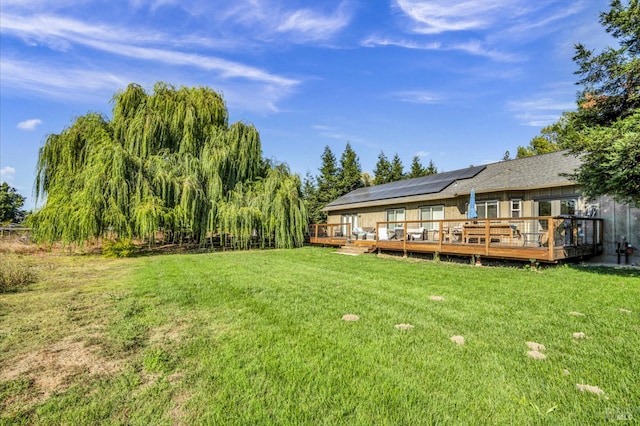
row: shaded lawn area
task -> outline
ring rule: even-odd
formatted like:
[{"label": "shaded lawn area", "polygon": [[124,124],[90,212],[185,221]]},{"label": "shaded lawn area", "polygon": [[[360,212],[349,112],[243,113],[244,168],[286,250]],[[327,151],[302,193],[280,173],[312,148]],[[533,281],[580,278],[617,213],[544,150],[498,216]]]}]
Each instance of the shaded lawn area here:
[{"label": "shaded lawn area", "polygon": [[[189,255],[172,255],[116,260],[82,257],[21,259],[38,268],[43,281],[25,292],[0,296],[0,421],[29,423],[212,424],[420,424],[591,423],[640,417],[640,314],[640,272],[611,268],[557,267],[536,271],[512,268],[493,268],[364,256],[337,256],[331,249],[305,248],[301,249]],[[527,340],[545,345],[546,360],[535,360],[527,356]],[[577,384],[597,385],[603,395],[580,391]],[[342,321],[343,314],[358,314],[358,322]],[[449,340],[454,335],[465,336],[462,347]],[[398,330],[395,324],[412,324],[412,330]],[[585,333],[586,339],[572,338],[575,332]],[[431,301],[430,296],[443,296],[444,301]]]}]

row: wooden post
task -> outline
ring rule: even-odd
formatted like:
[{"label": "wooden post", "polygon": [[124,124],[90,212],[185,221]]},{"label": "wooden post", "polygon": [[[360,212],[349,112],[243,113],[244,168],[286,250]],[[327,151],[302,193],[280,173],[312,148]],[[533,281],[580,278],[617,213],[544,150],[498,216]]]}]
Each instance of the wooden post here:
[{"label": "wooden post", "polygon": [[485,255],[489,255],[489,248],[491,236],[490,235],[490,221],[487,217],[485,220]]},{"label": "wooden post", "polygon": [[548,260],[553,262],[554,258],[554,253],[555,235],[555,231],[556,221],[552,218],[551,217],[547,218],[547,220],[548,225],[547,226],[549,236],[548,241],[549,251],[548,256]]}]

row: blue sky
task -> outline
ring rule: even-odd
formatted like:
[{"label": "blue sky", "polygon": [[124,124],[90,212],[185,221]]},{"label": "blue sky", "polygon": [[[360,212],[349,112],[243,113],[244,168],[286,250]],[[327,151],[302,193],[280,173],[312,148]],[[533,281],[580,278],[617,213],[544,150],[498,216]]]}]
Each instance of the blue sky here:
[{"label": "blue sky", "polygon": [[38,150],[49,134],[62,132],[77,117],[93,110],[111,116],[110,98],[133,81],[150,90],[157,80],[180,86],[206,85],[224,94],[231,120],[253,123],[260,131],[264,155],[288,164],[294,172],[317,174],[324,146],[329,145],[338,159],[348,140],[358,155],[364,171],[372,171],[381,150],[390,158],[398,152],[407,171],[415,154],[426,165],[431,159],[439,170],[446,171],[500,160],[507,149],[514,155],[517,145],[527,145],[543,126],[556,120],[562,111],[574,109],[577,89],[572,47],[577,41],[597,50],[613,42],[598,23],[598,12],[608,9],[608,0],[334,0],[312,1],[278,0],[55,0],[2,0],[0,7],[0,177],[28,198],[27,207],[33,207],[32,191]]}]

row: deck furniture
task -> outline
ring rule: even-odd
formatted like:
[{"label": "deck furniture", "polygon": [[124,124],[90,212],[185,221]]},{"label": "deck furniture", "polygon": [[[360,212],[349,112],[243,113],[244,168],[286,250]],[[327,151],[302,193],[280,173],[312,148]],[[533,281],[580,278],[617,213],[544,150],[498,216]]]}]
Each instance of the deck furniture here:
[{"label": "deck furniture", "polygon": [[407,239],[408,241],[417,240],[425,240],[426,238],[426,232],[425,228],[421,227],[419,228],[408,228],[407,231]]},{"label": "deck furniture", "polygon": [[[574,218],[569,222],[563,217],[540,216],[511,218],[479,219],[474,222],[468,219],[424,220],[413,220],[401,222],[377,222],[375,228],[361,228],[367,234],[358,233],[358,240],[353,239],[353,244],[367,248],[369,252],[387,250],[407,253],[428,253],[458,256],[481,256],[485,258],[531,260],[554,263],[568,259],[577,259],[602,253],[603,237],[603,220],[595,218]],[[347,230],[347,235],[352,236],[350,224],[346,223],[337,224],[311,224],[309,230],[310,244],[341,246],[345,244],[345,238],[335,237],[335,230]],[[425,227],[425,240],[412,240],[405,237],[420,227]],[[555,239],[558,232],[564,232],[564,238]],[[573,239],[567,239],[565,235],[571,235]]]},{"label": "deck furniture", "polygon": [[[489,224],[489,237],[491,242],[505,242],[511,244],[515,240],[520,238],[520,233],[516,228],[509,224]],[[462,232],[462,239],[464,243],[471,243],[471,240],[475,240],[476,243],[481,243],[485,241],[487,234],[486,224],[464,224]]]}]

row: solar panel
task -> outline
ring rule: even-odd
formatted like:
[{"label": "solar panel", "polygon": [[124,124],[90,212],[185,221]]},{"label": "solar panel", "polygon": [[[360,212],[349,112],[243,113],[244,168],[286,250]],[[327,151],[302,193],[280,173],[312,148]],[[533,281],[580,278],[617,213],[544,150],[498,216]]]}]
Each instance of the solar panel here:
[{"label": "solar panel", "polygon": [[486,166],[476,166],[463,169],[426,176],[417,178],[357,189],[341,197],[330,203],[327,207],[348,204],[402,197],[436,193],[441,191],[457,180],[472,178],[486,168]]}]

